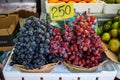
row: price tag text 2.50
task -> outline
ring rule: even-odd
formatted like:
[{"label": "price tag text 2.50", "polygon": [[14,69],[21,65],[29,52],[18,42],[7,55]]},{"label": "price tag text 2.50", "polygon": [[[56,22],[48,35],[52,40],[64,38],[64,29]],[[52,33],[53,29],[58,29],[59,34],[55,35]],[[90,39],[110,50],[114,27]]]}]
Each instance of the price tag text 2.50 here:
[{"label": "price tag text 2.50", "polygon": [[60,20],[73,17],[74,15],[74,9],[73,4],[67,3],[68,4],[64,3],[66,4],[62,4],[54,6],[50,6],[50,16],[52,20]]}]

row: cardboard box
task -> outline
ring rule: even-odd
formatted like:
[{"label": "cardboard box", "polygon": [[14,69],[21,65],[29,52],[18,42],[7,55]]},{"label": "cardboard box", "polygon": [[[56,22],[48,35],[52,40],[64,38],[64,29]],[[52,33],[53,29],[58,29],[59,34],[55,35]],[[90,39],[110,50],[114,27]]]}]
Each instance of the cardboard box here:
[{"label": "cardboard box", "polygon": [[14,31],[16,27],[17,23],[18,25],[18,19],[19,21],[18,16],[19,15],[10,15],[6,16],[2,15],[4,16],[0,16],[0,36],[6,36],[11,35]]},{"label": "cardboard box", "polygon": [[0,47],[0,51],[9,51],[13,49],[13,46],[3,46],[5,47]]},{"label": "cardboard box", "polygon": [[11,35],[1,36],[0,37],[0,47],[3,46],[1,47],[9,46],[13,46],[14,45],[13,40],[16,36],[17,33],[19,32],[20,24],[18,23],[15,28],[12,34]]},{"label": "cardboard box", "polygon": [[17,33],[18,33],[20,25],[18,21],[19,20],[18,15],[11,15],[7,16],[0,16],[0,50],[4,51],[4,49],[7,50],[8,49],[9,51],[9,48],[13,47],[14,43],[13,42],[14,37],[15,38]]}]

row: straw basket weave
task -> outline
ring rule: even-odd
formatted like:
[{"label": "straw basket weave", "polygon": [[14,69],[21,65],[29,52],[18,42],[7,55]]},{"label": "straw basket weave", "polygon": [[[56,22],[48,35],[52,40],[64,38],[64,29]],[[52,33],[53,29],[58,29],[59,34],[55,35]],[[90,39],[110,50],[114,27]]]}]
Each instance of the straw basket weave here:
[{"label": "straw basket weave", "polygon": [[91,68],[87,68],[74,65],[70,64],[65,63],[67,62],[63,62],[63,63],[69,71],[77,73],[78,72],[93,72],[97,70],[99,66],[101,66],[105,63],[109,61],[107,60],[104,61],[97,66]]},{"label": "straw basket weave", "polygon": [[22,65],[15,64],[14,66],[21,70],[22,72],[35,73],[41,73],[48,72],[52,71],[57,63],[53,63],[45,65],[40,68],[32,69],[29,70],[25,69],[26,68]]}]

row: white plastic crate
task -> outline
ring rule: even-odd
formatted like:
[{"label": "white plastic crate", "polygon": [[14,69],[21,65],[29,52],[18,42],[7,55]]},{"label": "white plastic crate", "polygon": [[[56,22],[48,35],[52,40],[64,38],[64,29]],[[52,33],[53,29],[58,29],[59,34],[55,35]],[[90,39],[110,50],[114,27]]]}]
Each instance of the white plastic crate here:
[{"label": "white plastic crate", "polygon": [[117,74],[116,77],[120,79],[120,64],[113,63],[116,70],[117,70]]},{"label": "white plastic crate", "polygon": [[113,64],[110,62],[107,63],[100,67],[99,68],[96,72],[86,73],[83,72],[79,73],[72,73],[66,69],[66,67],[61,64],[62,65],[58,65],[49,73],[24,73],[18,70],[17,68],[9,66],[10,60],[11,60],[11,56],[10,56],[6,65],[5,66],[3,70],[3,75],[4,73],[5,80],[114,80],[115,76],[116,76],[117,72],[114,68]]},{"label": "white plastic crate", "polygon": [[[83,13],[83,12],[88,11],[91,13],[102,13],[104,5],[104,1],[103,3],[102,1],[98,3],[74,3],[74,7],[77,13],[78,12]],[[55,5],[62,4],[60,3],[48,3],[46,0],[45,5],[46,3],[46,12],[49,13],[49,7]]]},{"label": "white plastic crate", "polygon": [[118,10],[120,10],[120,4],[105,4],[104,6],[103,13],[108,14],[117,14]]}]

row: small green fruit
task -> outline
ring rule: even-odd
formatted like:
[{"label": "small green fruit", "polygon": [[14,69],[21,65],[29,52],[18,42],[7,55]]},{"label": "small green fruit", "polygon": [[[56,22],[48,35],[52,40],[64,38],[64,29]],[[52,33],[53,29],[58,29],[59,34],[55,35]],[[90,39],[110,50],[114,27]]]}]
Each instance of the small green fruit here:
[{"label": "small green fruit", "polygon": [[101,37],[102,41],[107,42],[109,41],[111,37],[110,38],[110,34],[106,32],[107,33],[104,33]]},{"label": "small green fruit", "polygon": [[115,0],[103,0],[107,3],[108,3],[112,4],[115,3]]},{"label": "small green fruit", "polygon": [[111,27],[110,26],[109,24],[105,24],[103,27],[104,32],[105,31],[109,31]]},{"label": "small green fruit", "polygon": [[113,38],[109,41],[108,46],[108,47],[111,51],[116,52],[119,50],[120,44],[119,40],[115,38]]},{"label": "small green fruit", "polygon": [[112,25],[112,20],[108,20],[106,24]]},{"label": "small green fruit", "polygon": [[116,3],[119,4],[120,4],[120,0],[116,0]]},{"label": "small green fruit", "polygon": [[111,29],[113,30],[109,30],[111,31],[109,32],[111,37],[113,38],[117,38],[118,36],[118,30],[116,29]]},{"label": "small green fruit", "polygon": [[119,22],[115,22],[113,23],[111,28],[114,29],[118,29],[119,27]]},{"label": "small green fruit", "polygon": [[103,33],[103,26],[99,26],[97,29],[97,35],[102,35]]},{"label": "small green fruit", "polygon": [[120,28],[118,31],[118,37],[120,41]]},{"label": "small green fruit", "polygon": [[120,61],[120,52],[117,57],[118,57],[118,61]]},{"label": "small green fruit", "polygon": [[114,22],[118,22],[120,17],[119,15],[116,15],[113,19]]}]

